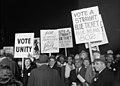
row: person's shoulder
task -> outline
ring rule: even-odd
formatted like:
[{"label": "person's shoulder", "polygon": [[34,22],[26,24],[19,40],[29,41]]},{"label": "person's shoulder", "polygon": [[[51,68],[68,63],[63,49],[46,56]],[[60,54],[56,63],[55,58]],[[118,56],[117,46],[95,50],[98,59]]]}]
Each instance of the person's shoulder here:
[{"label": "person's shoulder", "polygon": [[55,69],[50,68],[50,70],[52,70],[54,72],[59,72]]},{"label": "person's shoulder", "polygon": [[38,71],[38,68],[35,68],[31,70],[31,73],[34,73]]},{"label": "person's shoulder", "polygon": [[114,77],[114,72],[111,70],[107,68],[104,70],[106,71],[105,74],[107,77]]},{"label": "person's shoulder", "polygon": [[70,73],[72,73],[76,72],[76,69],[73,69],[73,71],[72,69]]}]

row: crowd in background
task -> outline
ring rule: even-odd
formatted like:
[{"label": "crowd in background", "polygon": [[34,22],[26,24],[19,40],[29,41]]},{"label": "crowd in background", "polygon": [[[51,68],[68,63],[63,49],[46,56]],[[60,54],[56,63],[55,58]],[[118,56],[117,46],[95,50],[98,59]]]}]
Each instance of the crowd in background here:
[{"label": "crowd in background", "polygon": [[92,57],[94,60],[92,63],[91,60],[89,53],[87,51],[83,50],[79,53],[75,55],[71,54],[67,56],[66,56],[62,54],[48,56],[44,54],[40,54],[39,58],[37,59],[30,55],[29,54],[27,59],[26,57],[24,60],[24,67],[22,70],[22,60],[20,59],[14,59],[14,56],[8,53],[5,53],[3,49],[1,49],[0,52],[0,86],[120,86],[120,54],[116,54],[115,56],[112,50],[108,50],[103,56],[100,52],[101,51],[92,51]]}]

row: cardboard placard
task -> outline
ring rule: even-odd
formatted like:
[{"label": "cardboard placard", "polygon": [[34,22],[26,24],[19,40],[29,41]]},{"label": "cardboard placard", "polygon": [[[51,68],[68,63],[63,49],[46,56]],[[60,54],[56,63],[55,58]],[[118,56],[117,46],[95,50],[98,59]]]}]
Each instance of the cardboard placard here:
[{"label": "cardboard placard", "polygon": [[59,52],[59,39],[58,30],[40,30],[41,44],[41,53],[54,53]]},{"label": "cardboard placard", "polygon": [[14,57],[17,58],[27,58],[28,54],[28,53],[32,55],[33,55],[33,43],[34,37],[34,33],[16,33],[15,36],[15,49],[14,53],[15,51]]}]

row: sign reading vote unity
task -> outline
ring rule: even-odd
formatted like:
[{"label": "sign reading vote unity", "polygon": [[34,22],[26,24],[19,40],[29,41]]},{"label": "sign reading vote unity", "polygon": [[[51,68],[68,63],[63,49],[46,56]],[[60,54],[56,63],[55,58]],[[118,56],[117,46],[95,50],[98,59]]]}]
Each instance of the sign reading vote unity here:
[{"label": "sign reading vote unity", "polygon": [[59,35],[59,47],[62,48],[68,48],[73,47],[72,35],[71,28],[61,28],[63,29],[58,29]]},{"label": "sign reading vote unity", "polygon": [[33,43],[34,37],[34,33],[16,33],[15,36],[15,58],[26,58],[28,55],[29,54],[33,55],[33,45],[34,41]]},{"label": "sign reading vote unity", "polygon": [[59,34],[58,36],[58,30],[40,30],[41,46],[41,53],[54,53],[59,52],[59,36],[58,38]]},{"label": "sign reading vote unity", "polygon": [[71,14],[72,12],[72,17],[74,29],[76,44],[84,43],[89,42],[102,40],[102,31],[100,27],[100,23],[99,23],[100,21],[98,15],[99,17],[99,13],[98,6],[93,7],[87,8],[86,8],[72,11]]}]

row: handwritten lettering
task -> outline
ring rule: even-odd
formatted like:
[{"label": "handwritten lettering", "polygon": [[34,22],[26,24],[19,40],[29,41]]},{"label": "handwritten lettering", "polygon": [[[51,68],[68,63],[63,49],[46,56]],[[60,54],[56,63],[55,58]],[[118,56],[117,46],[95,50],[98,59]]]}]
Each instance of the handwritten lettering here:
[{"label": "handwritten lettering", "polygon": [[48,42],[44,44],[43,52],[44,51],[48,51],[49,50],[56,49],[58,48],[54,47],[54,43],[49,41]]}]

